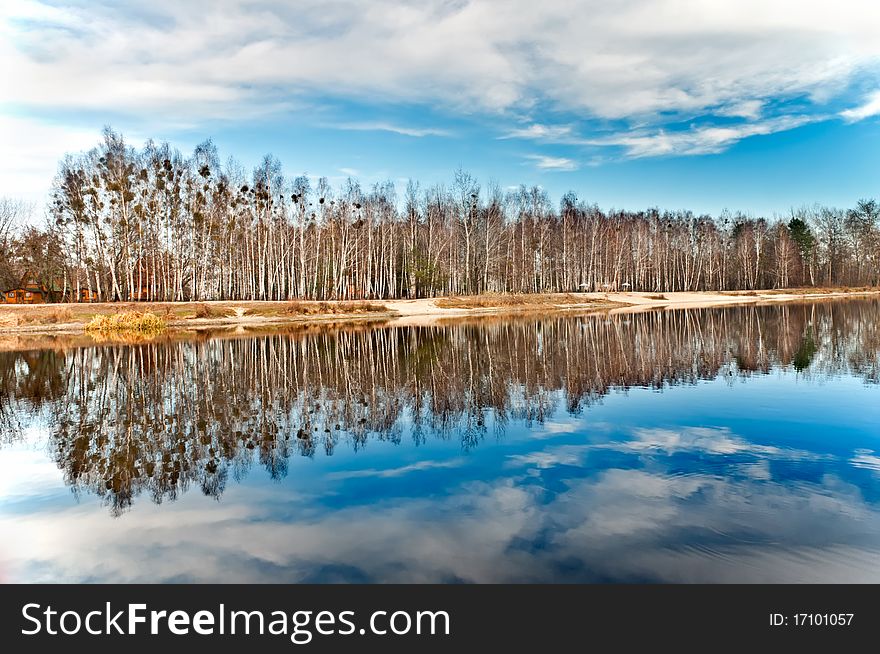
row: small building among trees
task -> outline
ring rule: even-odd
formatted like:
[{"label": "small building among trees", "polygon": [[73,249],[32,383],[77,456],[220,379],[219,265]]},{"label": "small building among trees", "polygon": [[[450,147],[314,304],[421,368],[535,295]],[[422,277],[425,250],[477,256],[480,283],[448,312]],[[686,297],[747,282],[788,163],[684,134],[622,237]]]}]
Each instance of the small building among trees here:
[{"label": "small building among trees", "polygon": [[15,287],[6,289],[3,294],[4,302],[8,304],[37,304],[61,301],[63,293],[54,285],[49,287],[32,278],[27,278]]},{"label": "small building among trees", "polygon": [[73,301],[86,303],[97,302],[100,300],[96,291],[86,288],[81,288],[79,292],[79,298],[76,298],[76,291],[72,290],[70,294],[74,299]]}]

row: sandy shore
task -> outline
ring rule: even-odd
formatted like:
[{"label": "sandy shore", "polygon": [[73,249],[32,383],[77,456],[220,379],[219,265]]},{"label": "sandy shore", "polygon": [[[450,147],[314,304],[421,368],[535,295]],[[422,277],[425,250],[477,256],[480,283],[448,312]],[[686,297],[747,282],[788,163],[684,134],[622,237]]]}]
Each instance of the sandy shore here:
[{"label": "sandy shore", "polygon": [[[475,316],[557,312],[586,313],[594,312],[621,313],[647,310],[714,307],[743,304],[762,304],[874,296],[880,297],[880,289],[795,289],[748,292],[668,292],[664,293],[630,292],[553,294],[538,296],[485,296],[477,298],[393,300],[366,303],[350,302],[344,304],[345,310],[339,311],[334,303],[297,303],[309,307],[314,304],[314,310],[300,314],[285,313],[285,302],[232,302],[127,304],[55,305],[0,305],[0,334],[82,333],[84,325],[96,314],[113,313],[124,310],[152,311],[164,317],[173,331],[225,327],[254,327],[290,324],[382,321],[397,325],[424,325],[447,319]],[[199,306],[203,311],[208,306],[212,317],[197,317]],[[329,306],[334,312],[320,313]]]},{"label": "sandy shore", "polygon": [[663,293],[641,292],[573,293],[567,297],[578,298],[579,302],[556,303],[549,301],[539,306],[513,307],[444,308],[436,305],[439,300],[428,299],[388,301],[383,303],[399,315],[392,323],[397,325],[416,325],[429,324],[439,319],[478,315],[495,315],[536,311],[567,311],[572,312],[599,311],[611,314],[628,313],[648,310],[719,307],[730,305],[756,304],[760,305],[790,302],[880,296],[880,289],[860,290],[796,289],[721,293],[709,292],[669,292]]}]

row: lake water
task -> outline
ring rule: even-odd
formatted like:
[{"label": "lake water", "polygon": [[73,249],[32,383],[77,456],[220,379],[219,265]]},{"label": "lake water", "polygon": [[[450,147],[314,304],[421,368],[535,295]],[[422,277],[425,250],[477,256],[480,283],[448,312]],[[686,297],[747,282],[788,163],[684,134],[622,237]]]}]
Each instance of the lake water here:
[{"label": "lake water", "polygon": [[489,319],[429,327],[310,328],[270,334],[222,333],[128,345],[53,342],[52,347],[0,353],[0,580],[17,582],[178,581],[291,582],[880,582],[880,301],[852,301],[649,312],[625,315]]}]

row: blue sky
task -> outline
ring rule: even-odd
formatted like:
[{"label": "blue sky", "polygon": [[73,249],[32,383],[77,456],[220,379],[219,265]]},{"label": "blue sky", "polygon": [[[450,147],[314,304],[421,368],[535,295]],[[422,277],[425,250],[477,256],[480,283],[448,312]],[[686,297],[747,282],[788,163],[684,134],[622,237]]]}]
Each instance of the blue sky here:
[{"label": "blue sky", "polygon": [[402,192],[407,177],[427,184],[448,181],[460,165],[487,183],[541,185],[557,200],[568,189],[606,208],[681,207],[714,214],[725,208],[770,216],[814,201],[843,207],[880,193],[880,4],[864,0],[816,1],[629,0],[620,3],[562,0],[535,2],[356,0],[307,1],[159,0],[150,3],[11,0],[0,7],[0,195],[26,198],[41,207],[61,155],[95,146],[103,125],[110,124],[137,146],[150,137],[171,142],[185,152],[207,137],[250,168],[268,151],[280,158],[288,174],[325,175],[338,182],[351,174],[367,186],[390,178]]}]

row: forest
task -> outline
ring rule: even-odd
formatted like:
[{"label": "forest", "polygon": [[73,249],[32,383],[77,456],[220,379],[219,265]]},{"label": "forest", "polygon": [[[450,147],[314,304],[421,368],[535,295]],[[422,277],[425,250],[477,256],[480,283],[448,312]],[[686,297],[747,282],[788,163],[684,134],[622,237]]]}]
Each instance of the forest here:
[{"label": "forest", "polygon": [[30,280],[55,291],[57,299],[144,300],[164,301],[411,298],[488,293],[526,293],[619,290],[649,291],[744,290],[806,286],[880,286],[880,204],[870,198],[843,209],[815,205],[792,209],[789,215],[764,217],[725,211],[716,216],[649,208],[642,211],[604,210],[569,191],[556,206],[541,186],[504,187],[491,181],[484,185],[464,170],[455,171],[449,183],[424,187],[412,180],[401,190],[388,181],[364,189],[351,177],[334,189],[326,177],[286,176],[278,159],[268,154],[250,174],[232,158],[223,164],[214,143],[205,141],[186,157],[167,143],[148,142],[140,149],[130,146],[121,135],[106,127],[99,144],[89,152],[64,157],[59,166],[43,221],[35,221],[26,205],[10,199],[0,200],[0,286],[4,291]]}]

